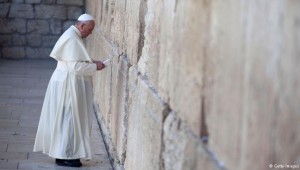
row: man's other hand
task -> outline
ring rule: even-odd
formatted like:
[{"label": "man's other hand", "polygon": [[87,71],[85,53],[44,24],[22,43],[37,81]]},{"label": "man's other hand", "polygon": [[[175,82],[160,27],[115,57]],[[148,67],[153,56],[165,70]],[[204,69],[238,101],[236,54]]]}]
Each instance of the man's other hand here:
[{"label": "man's other hand", "polygon": [[97,70],[103,70],[101,69],[105,68],[105,66],[102,61],[94,61],[94,62],[97,66]]}]

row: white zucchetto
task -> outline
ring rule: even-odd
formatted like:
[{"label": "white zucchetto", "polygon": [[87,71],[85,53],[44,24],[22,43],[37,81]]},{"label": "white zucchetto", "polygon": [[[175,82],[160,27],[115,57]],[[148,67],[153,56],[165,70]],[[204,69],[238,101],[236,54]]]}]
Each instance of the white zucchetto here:
[{"label": "white zucchetto", "polygon": [[83,14],[79,16],[78,21],[91,21],[95,19],[90,15],[85,13],[86,14]]}]

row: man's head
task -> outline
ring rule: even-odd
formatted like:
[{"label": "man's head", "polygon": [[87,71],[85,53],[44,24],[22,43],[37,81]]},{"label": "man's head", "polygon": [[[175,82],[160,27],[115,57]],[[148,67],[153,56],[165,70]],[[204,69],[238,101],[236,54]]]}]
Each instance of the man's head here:
[{"label": "man's head", "polygon": [[82,38],[85,38],[91,34],[95,26],[95,22],[93,17],[87,14],[82,14],[78,19],[77,23],[75,24],[76,28],[80,31]]}]

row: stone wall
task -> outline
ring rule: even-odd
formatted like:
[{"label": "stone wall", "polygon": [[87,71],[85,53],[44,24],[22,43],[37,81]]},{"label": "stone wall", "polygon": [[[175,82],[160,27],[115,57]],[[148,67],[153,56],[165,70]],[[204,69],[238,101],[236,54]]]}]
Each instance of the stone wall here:
[{"label": "stone wall", "polygon": [[78,16],[82,14],[84,9],[84,0],[0,0],[0,43],[1,49],[0,54],[0,58],[20,59],[29,58],[48,58],[49,55],[55,43],[60,36],[68,27],[74,23],[78,17]]},{"label": "stone wall", "polygon": [[300,1],[277,1],[257,0],[249,1],[233,0],[225,1],[211,0],[187,1],[165,0],[133,0],[129,1],[113,0],[99,0],[95,1],[87,1],[87,11],[96,17],[97,24],[93,35],[88,38],[87,45],[90,54],[96,59],[103,60],[112,54],[116,56],[111,66],[100,72],[94,78],[95,97],[99,119],[102,123],[102,129],[115,169],[141,170],[178,170],[219,169],[242,170],[255,169],[259,170],[270,169],[269,164],[300,164],[300,107],[299,103],[300,97],[300,57]]}]

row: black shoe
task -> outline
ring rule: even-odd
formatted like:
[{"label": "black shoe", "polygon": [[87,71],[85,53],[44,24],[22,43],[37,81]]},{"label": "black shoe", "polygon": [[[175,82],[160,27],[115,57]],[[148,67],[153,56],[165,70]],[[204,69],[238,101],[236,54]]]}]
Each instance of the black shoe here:
[{"label": "black shoe", "polygon": [[75,167],[81,167],[82,165],[82,164],[79,159],[71,160],[60,159],[56,159],[56,164],[60,166]]}]

